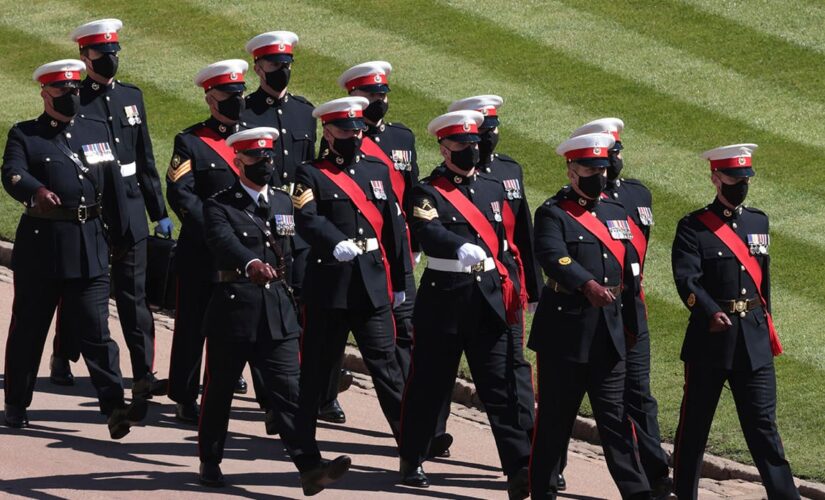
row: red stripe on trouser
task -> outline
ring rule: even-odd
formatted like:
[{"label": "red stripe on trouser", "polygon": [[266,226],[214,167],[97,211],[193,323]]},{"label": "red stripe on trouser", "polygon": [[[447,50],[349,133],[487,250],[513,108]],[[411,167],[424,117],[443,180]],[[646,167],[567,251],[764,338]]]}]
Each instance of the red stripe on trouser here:
[{"label": "red stripe on trouser", "polygon": [[175,345],[174,338],[178,333],[178,326],[180,307],[180,277],[176,277],[176,299],[175,316],[173,328],[173,336],[172,347],[170,353],[169,379],[171,379],[172,373],[172,363],[175,359],[174,352],[174,347]]},{"label": "red stripe on trouser", "polygon": [[686,413],[686,405],[688,393],[689,381],[689,364],[685,362],[685,380],[682,403],[680,410],[680,420],[675,443],[674,444],[674,452],[673,456],[674,466],[674,483],[676,483],[679,463],[681,441],[683,436],[684,425]]},{"label": "red stripe on trouser", "polygon": [[211,379],[209,368],[209,358],[208,354],[209,350],[209,338],[206,341],[206,356],[204,372],[205,370],[205,377],[203,393],[201,400],[198,424],[198,453],[200,457],[200,439],[202,422],[204,415],[204,408],[207,397],[209,386]]},{"label": "red stripe on trouser", "polygon": [[62,359],[64,357],[62,352],[60,348],[61,344],[61,336],[62,314],[62,306],[63,300],[62,295],[58,302],[56,315],[55,328],[55,349]]},{"label": "red stripe on trouser", "polygon": [[[534,390],[536,403],[534,421],[534,426],[531,444],[531,450],[528,465],[528,488],[532,493],[532,473],[534,452],[538,433],[539,423],[539,408],[540,392],[536,394]],[[538,376],[540,367],[539,360],[539,354],[536,352],[536,371]],[[531,381],[532,379],[532,369],[531,371]]]}]

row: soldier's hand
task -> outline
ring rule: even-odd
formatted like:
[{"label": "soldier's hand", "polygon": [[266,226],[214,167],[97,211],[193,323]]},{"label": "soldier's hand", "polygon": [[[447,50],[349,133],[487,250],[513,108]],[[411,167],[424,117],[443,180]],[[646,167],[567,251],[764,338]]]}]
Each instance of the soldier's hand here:
[{"label": "soldier's hand", "polygon": [[732,326],[732,322],[728,316],[725,312],[719,311],[713,315],[709,323],[709,330],[712,332],[723,332],[728,330]]},{"label": "soldier's hand", "polygon": [[616,298],[610,290],[599,284],[594,280],[590,280],[581,287],[582,292],[591,304],[595,307],[603,307],[613,302]]},{"label": "soldier's hand", "polygon": [[264,285],[266,284],[275,278],[275,273],[271,266],[268,265],[259,260],[254,260],[247,266],[247,274],[251,282],[260,285]]},{"label": "soldier's hand", "polygon": [[470,267],[483,261],[487,256],[483,248],[477,245],[469,243],[465,243],[457,250],[457,256],[462,266]]},{"label": "soldier's hand", "polygon": [[61,205],[61,201],[57,194],[42,186],[35,191],[34,199],[36,207],[42,212],[46,212],[51,210],[56,207]]},{"label": "soldier's hand", "polygon": [[349,240],[343,240],[336,245],[333,251],[333,257],[340,262],[345,262],[353,260],[357,256],[362,254],[364,252],[355,243]]}]

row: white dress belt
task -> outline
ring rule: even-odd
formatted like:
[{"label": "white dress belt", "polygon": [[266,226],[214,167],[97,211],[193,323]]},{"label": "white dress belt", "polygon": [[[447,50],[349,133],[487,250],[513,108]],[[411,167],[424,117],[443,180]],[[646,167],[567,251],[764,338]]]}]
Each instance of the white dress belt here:
[{"label": "white dress belt", "polygon": [[128,177],[136,174],[136,162],[132,162],[127,164],[120,164],[120,170],[122,177]]},{"label": "white dress belt", "polygon": [[427,267],[437,271],[463,273],[484,272],[492,270],[496,268],[494,259],[492,257],[488,257],[474,266],[463,266],[459,260],[453,259],[445,259],[427,256]]}]

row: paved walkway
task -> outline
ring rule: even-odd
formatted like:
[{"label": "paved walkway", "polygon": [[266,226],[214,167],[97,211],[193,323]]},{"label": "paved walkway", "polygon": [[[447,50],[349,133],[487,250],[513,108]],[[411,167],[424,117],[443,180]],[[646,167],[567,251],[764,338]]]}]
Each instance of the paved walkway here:
[{"label": "paved walkway", "polygon": [[[251,498],[301,498],[297,472],[276,439],[264,436],[263,417],[251,395],[236,398],[222,468],[229,485],[222,489],[204,489],[197,482],[196,428],[179,424],[173,417],[173,405],[166,397],[154,398],[146,422],[120,441],[110,441],[104,417],[100,415],[84,363],[72,365],[78,381],[74,387],[57,387],[48,382],[48,359],[51,343],[50,335],[41,365],[34,400],[29,412],[31,427],[22,431],[0,426],[0,494],[39,498],[135,498],[147,494],[157,498],[230,495]],[[484,416],[478,411],[454,404],[448,430],[457,438],[452,449],[453,458],[425,464],[432,486],[424,491],[397,485],[398,456],[368,379],[359,375],[353,388],[340,396],[349,420],[345,426],[321,424],[318,437],[325,457],[346,453],[353,458],[353,470],[331,488],[321,493],[318,498],[405,498],[424,497],[451,499],[506,498],[506,482],[500,471],[494,442]],[[598,447],[573,441],[567,474],[569,488],[565,498],[619,498]],[[759,485],[737,481],[715,482],[703,480],[700,498],[760,498],[764,492]],[[13,295],[9,270],[0,267],[0,342],[4,347]],[[168,319],[157,319],[157,370],[165,378],[172,335]],[[110,322],[114,337],[122,347],[121,360],[125,373],[131,373],[119,326],[114,316]]]}]

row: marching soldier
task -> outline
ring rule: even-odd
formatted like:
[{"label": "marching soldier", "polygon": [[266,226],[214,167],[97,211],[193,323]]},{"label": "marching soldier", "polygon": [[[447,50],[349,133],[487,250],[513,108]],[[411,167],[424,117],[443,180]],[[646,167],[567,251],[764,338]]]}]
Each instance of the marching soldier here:
[{"label": "marching soldier", "polygon": [[211,294],[214,270],[204,237],[203,201],[234,183],[238,175],[234,160],[234,153],[224,140],[238,130],[240,115],[244,107],[243,91],[245,87],[244,76],[249,66],[244,60],[232,59],[214,63],[201,70],[193,81],[202,88],[212,117],[186,129],[175,137],[173,156],[167,174],[167,200],[182,222],[182,227],[175,254],[175,264],[178,275],[178,288],[175,327],[170,363],[169,384],[169,397],[176,402],[176,418],[184,422],[198,423],[197,400],[204,340],[202,333],[202,323]]},{"label": "marching soldier", "polygon": [[633,235],[628,248],[633,274],[639,277],[629,282],[623,291],[623,308],[625,332],[629,337],[625,363],[627,371],[624,401],[627,414],[633,419],[642,464],[654,497],[661,497],[672,492],[672,482],[669,476],[668,457],[662,448],[658,420],[658,405],[650,390],[650,341],[644,292],[641,286],[644,274],[644,266],[653,218],[651,193],[640,180],[619,178],[623,166],[621,133],[625,124],[619,118],[603,118],[588,123],[573,132],[572,137],[593,133],[610,133],[616,141],[608,153],[607,182],[603,195],[621,203],[627,211],[628,223]]},{"label": "marching soldier", "polygon": [[[142,93],[137,87],[114,79],[118,68],[120,47],[118,37],[123,22],[116,19],[104,19],[82,25],[72,33],[72,40],[79,44],[81,58],[86,66],[87,77],[80,88],[81,113],[108,123],[114,142],[114,152],[120,166],[120,174],[125,184],[124,208],[127,220],[124,227],[110,227],[113,260],[111,271],[119,317],[131,360],[133,375],[133,393],[138,393],[143,397],[166,394],[167,381],[157,381],[154,375],[154,322],[146,300],[147,244],[149,230],[146,220],[147,211],[152,221],[157,221],[159,233],[171,236],[173,225],[167,213],[158,173],[155,167]],[[51,380],[58,382],[71,382],[71,376],[67,360],[58,354],[53,360]]]},{"label": "marching soldier", "polygon": [[313,417],[310,423],[314,436],[317,414],[331,376],[343,353],[349,331],[353,333],[373,380],[381,407],[393,433],[397,437],[404,380],[396,358],[392,309],[405,301],[405,273],[409,265],[409,255],[402,254],[403,222],[398,216],[396,201],[386,166],[377,160],[361,155],[360,148],[365,126],[362,114],[369,101],[360,97],[345,97],[328,102],[316,108],[313,113],[323,123],[323,136],[329,146],[326,154],[314,162],[299,166],[293,199],[298,230],[311,247],[307,265],[303,299],[306,309],[302,348],[301,381],[301,406]]},{"label": "marching soldier", "polygon": [[[498,110],[504,100],[498,95],[481,95],[455,101],[448,107],[449,111],[465,109],[480,111],[485,118],[479,129],[479,162],[478,171],[497,180],[504,189],[510,216],[503,218],[507,239],[514,244],[506,250],[514,258],[505,260],[512,280],[522,298],[531,311],[535,312],[543,282],[540,266],[536,262],[533,252],[533,224],[524,186],[522,166],[510,157],[495,152],[499,137],[499,119]],[[523,311],[519,311],[520,320],[510,327],[513,338],[513,374],[518,396],[518,413],[522,427],[528,430],[528,437],[532,438],[533,421],[535,409],[532,366],[524,357],[524,324]]]},{"label": "marching soldier", "polygon": [[608,153],[615,141],[611,134],[596,133],[577,136],[562,143],[555,151],[567,159],[567,172],[570,184],[540,206],[535,217],[535,255],[548,277],[533,322],[528,346],[537,353],[539,394],[530,470],[531,498],[556,498],[558,471],[584,394],[588,393],[602,441],[608,468],[623,498],[650,498],[650,489],[638,457],[632,421],[625,416],[623,401],[626,371],[626,345],[622,317],[622,286],[634,278],[627,244],[632,236],[625,209],[620,203],[600,197],[607,181]]},{"label": "marching soldier", "polygon": [[691,313],[681,353],[685,366],[684,392],[674,451],[674,491],[680,499],[696,499],[703,454],[714,414],[723,386],[728,383],[734,399],[745,439],[770,499],[800,499],[776,425],[776,379],[773,357],[783,352],[771,317],[769,217],[760,210],[743,206],[753,172],[751,156],[757,144],[736,144],[707,151],[701,156],[710,162],[711,180],[716,188],[716,198],[711,204],[684,217],[678,225],[672,251],[673,274],[678,292]]},{"label": "marching soldier", "polygon": [[79,91],[83,61],[68,59],[45,64],[34,71],[33,79],[41,85],[44,111],[38,118],[14,125],[9,132],[3,159],[2,180],[5,191],[26,207],[17,229],[11,265],[14,272],[15,294],[5,359],[5,421],[9,427],[21,428],[29,425],[26,409],[31,403],[39,364],[52,318],[58,308],[57,330],[61,341],[60,351],[75,360],[82,353],[98,396],[101,412],[107,416],[111,439],[119,439],[129,433],[131,425],[145,417],[147,407],[145,399],[137,398],[127,407],[124,400],[118,348],[108,331],[109,251],[104,233],[104,202],[107,220],[115,222],[120,215],[116,192],[121,185],[114,177],[117,166],[105,121],[92,116],[78,116],[80,105]]},{"label": "marching soldier", "polygon": [[288,193],[270,186],[275,171],[273,150],[280,133],[272,127],[260,127],[238,132],[228,137],[225,143],[235,151],[233,163],[240,177],[231,188],[220,192],[204,202],[206,241],[218,270],[204,321],[204,329],[207,339],[207,368],[198,438],[200,458],[200,482],[208,486],[224,486],[224,479],[220,469],[235,384],[246,362],[260,373],[283,443],[300,472],[304,495],[315,495],[347,471],[351,462],[349,457],[341,456],[331,461],[322,460],[313,436],[298,422],[309,420],[299,410],[299,349],[300,331],[295,304],[288,281],[291,263],[291,240],[295,232],[293,205]]},{"label": "marching soldier", "polygon": [[[383,61],[373,61],[352,66],[338,78],[338,84],[351,95],[368,99],[369,105],[363,110],[364,120],[367,126],[361,146],[361,152],[379,160],[387,166],[392,189],[399,204],[406,231],[404,243],[411,244],[409,230],[406,225],[406,215],[411,207],[411,189],[418,180],[418,168],[416,159],[415,138],[411,130],[399,123],[386,122],[384,118],[388,109],[389,75],[392,69],[390,63]],[[406,277],[405,302],[393,310],[396,335],[396,355],[405,380],[408,374],[412,341],[412,314],[416,288],[412,264]],[[345,422],[345,414],[337,400],[338,388],[348,386],[340,381],[342,371],[333,370],[333,378],[330,382],[319,415],[320,419],[341,423]],[[412,249],[414,258],[421,258],[417,250],[408,248],[404,250],[406,256]],[[322,143],[322,150],[329,145]]]},{"label": "marching soldier", "polygon": [[510,328],[519,321],[519,312],[523,304],[509,274],[509,265],[503,262],[513,257],[505,250],[513,244],[507,240],[503,221],[506,199],[502,185],[494,179],[478,174],[478,128],[483,122],[483,115],[477,111],[462,110],[443,114],[429,123],[428,131],[438,139],[444,163],[414,189],[412,228],[427,257],[427,267],[422,277],[414,313],[415,341],[411,372],[405,391],[400,449],[400,473],[403,484],[416,487],[429,487],[429,481],[421,465],[427,457],[443,403],[451,393],[462,353],[466,354],[474,380],[491,425],[504,472],[508,478],[508,491],[510,499],[523,499],[529,495],[527,469],[530,452],[528,429],[518,415],[517,395],[512,383],[514,340]]}]

